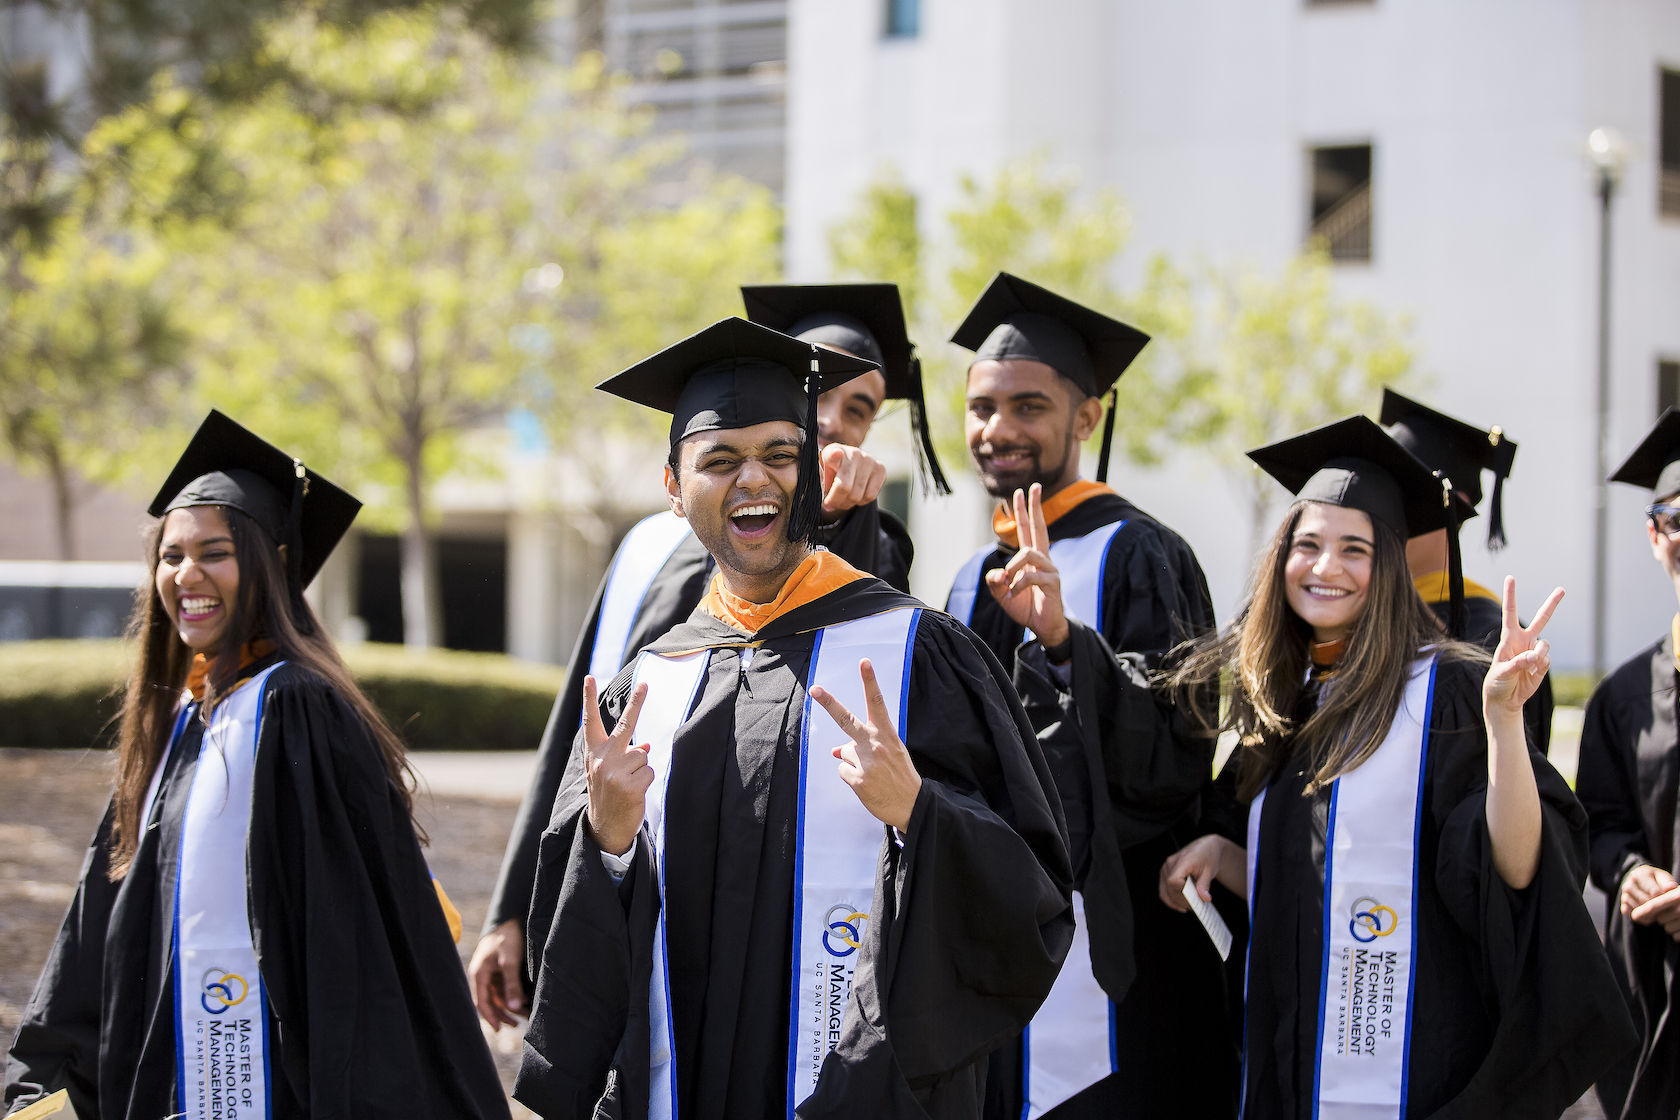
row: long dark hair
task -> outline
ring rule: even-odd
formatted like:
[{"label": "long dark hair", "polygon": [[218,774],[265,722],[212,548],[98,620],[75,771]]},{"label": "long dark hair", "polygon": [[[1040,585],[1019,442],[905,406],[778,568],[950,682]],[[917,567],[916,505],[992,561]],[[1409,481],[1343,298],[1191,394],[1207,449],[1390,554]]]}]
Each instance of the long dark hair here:
[{"label": "long dark hair", "polygon": [[[1297,726],[1292,714],[1307,681],[1312,630],[1287,604],[1285,569],[1305,501],[1293,504],[1255,568],[1250,596],[1235,622],[1224,630],[1181,648],[1164,681],[1183,711],[1191,712],[1210,736],[1226,730],[1238,733],[1242,764],[1240,794],[1246,800],[1258,793],[1284,758],[1298,748],[1314,773],[1306,787],[1309,793],[1358,767],[1375,752],[1387,735],[1408,680],[1408,668],[1426,647],[1434,647],[1442,659],[1489,663],[1488,655],[1480,647],[1450,640],[1443,625],[1417,592],[1407,566],[1404,543],[1397,532],[1373,517],[1374,554],[1365,607],[1346,640],[1335,671],[1334,686],[1324,689],[1315,710]],[[1195,703],[1220,681],[1228,673],[1230,693],[1223,720],[1208,718],[1209,705]]]},{"label": "long dark hair", "polygon": [[[379,749],[387,773],[413,820],[414,775],[400,739],[358,687],[306,602],[301,607],[306,617],[298,620],[288,590],[281,553],[254,520],[238,509],[219,507],[228,525],[239,575],[239,590],[205,687],[199,718],[207,725],[216,706],[237,682],[241,648],[262,639],[273,644],[279,656],[322,679],[352,708]],[[128,679],[118,720],[118,772],[115,795],[110,872],[113,881],[124,876],[136,853],[144,823],[139,819],[147,790],[169,740],[177,708],[194,656],[170,619],[155,588],[163,523],[161,519],[147,535],[148,579],[136,592],[136,607],[127,631],[136,648],[136,663]],[[415,823],[416,832],[424,842],[425,832]]]}]

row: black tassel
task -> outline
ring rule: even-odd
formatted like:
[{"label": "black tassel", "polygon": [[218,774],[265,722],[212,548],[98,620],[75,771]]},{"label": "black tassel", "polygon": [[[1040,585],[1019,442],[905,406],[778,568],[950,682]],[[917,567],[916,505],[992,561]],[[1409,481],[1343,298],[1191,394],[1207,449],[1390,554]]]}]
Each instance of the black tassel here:
[{"label": "black tassel", "polygon": [[1502,493],[1504,478],[1503,474],[1496,473],[1490,502],[1487,547],[1490,552],[1497,552],[1503,549],[1507,544],[1502,515]]},{"label": "black tassel", "polygon": [[806,388],[808,398],[804,440],[800,453],[798,480],[788,521],[788,539],[793,542],[804,542],[814,547],[821,522],[822,490],[822,474],[818,454],[818,400],[820,392],[818,349],[813,345]]},{"label": "black tassel", "polygon": [[931,490],[942,496],[951,495],[951,489],[937,458],[930,433],[919,357],[912,353],[910,365],[910,377],[912,392],[909,401],[918,465],[918,475],[924,494]]},{"label": "black tassel", "polygon": [[294,481],[285,537],[286,543],[286,571],[289,601],[295,627],[303,634],[314,633],[310,612],[303,594],[302,565],[302,520],[304,503],[308,490],[308,477],[301,460],[294,458]]},{"label": "black tassel", "polygon": [[1110,390],[1096,475],[1096,481],[1106,484],[1110,460],[1114,432],[1117,395],[1117,388]]},{"label": "black tassel", "polygon": [[1450,480],[1439,472],[1434,472],[1443,484],[1443,501],[1448,513],[1448,566],[1450,601],[1448,627],[1450,636],[1456,640],[1466,640],[1467,618],[1464,603],[1464,584],[1459,536],[1461,524],[1458,505],[1453,493]]}]

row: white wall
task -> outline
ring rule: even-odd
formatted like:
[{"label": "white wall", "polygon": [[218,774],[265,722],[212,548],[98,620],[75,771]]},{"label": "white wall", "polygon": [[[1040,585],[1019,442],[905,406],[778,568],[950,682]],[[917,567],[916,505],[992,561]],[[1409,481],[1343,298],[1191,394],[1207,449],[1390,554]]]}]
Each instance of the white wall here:
[{"label": "white wall", "polygon": [[[790,10],[789,270],[797,280],[826,274],[826,232],[883,160],[893,162],[922,200],[925,232],[935,232],[961,172],[989,174],[1003,159],[1041,149],[1094,185],[1114,185],[1133,207],[1134,235],[1120,266],[1126,280],[1156,251],[1276,269],[1298,248],[1307,223],[1307,148],[1323,143],[1374,143],[1374,262],[1338,268],[1339,290],[1410,315],[1429,400],[1480,425],[1501,424],[1521,445],[1505,506],[1512,546],[1494,561],[1480,548],[1485,522],[1465,528],[1467,573],[1486,584],[1513,573],[1527,605],[1558,583],[1573,593],[1551,627],[1558,664],[1578,668],[1590,659],[1597,210],[1582,143],[1593,126],[1616,126],[1637,145],[1616,210],[1612,462],[1630,450],[1654,418],[1655,359],[1680,354],[1680,223],[1655,215],[1657,65],[1680,65],[1680,8],[1657,1],[1412,0],[1307,8],[1297,0],[1119,0],[924,0],[923,35],[911,42],[881,42],[875,0],[794,0]],[[1116,485],[1183,533],[1198,550],[1223,616],[1238,603],[1249,557],[1228,543],[1244,519],[1223,476],[1189,453],[1155,472],[1118,467]],[[1673,602],[1644,545],[1638,518],[1645,494],[1613,487],[1610,655],[1618,661],[1660,633]],[[918,564],[934,563],[943,541],[918,532]]]}]

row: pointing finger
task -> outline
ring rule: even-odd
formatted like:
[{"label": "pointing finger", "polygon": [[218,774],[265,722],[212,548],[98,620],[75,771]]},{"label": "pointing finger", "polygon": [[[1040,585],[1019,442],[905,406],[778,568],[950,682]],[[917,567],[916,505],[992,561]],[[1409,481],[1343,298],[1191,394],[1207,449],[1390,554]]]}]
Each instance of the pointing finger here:
[{"label": "pointing finger", "polygon": [[865,698],[871,722],[878,732],[891,730],[893,726],[892,713],[888,710],[882,689],[879,684],[877,676],[869,659],[863,658],[859,664]]},{"label": "pointing finger", "polygon": [[633,742],[635,727],[648,692],[648,685],[644,682],[637,684],[633,692],[630,703],[615,727],[613,737],[626,746]]},{"label": "pointing finger", "polygon": [[1014,493],[1012,499],[1012,510],[1017,530],[1018,545],[1022,548],[1032,548],[1032,526],[1028,517],[1024,492],[1018,488]]},{"label": "pointing finger", "polygon": [[1029,502],[1034,530],[1033,548],[1043,551],[1048,551],[1050,544],[1047,524],[1043,508],[1042,485],[1035,482],[1031,489]]},{"label": "pointing finger", "polygon": [[600,744],[607,738],[605,730],[600,717],[597,682],[593,675],[586,675],[584,682],[584,699],[583,704],[586,735],[586,743],[592,746]]},{"label": "pointing finger", "polygon": [[1514,577],[1506,576],[1504,580],[1502,592],[1502,626],[1505,633],[1513,635],[1519,633],[1521,629],[1518,617]]},{"label": "pointing finger", "polygon": [[1536,614],[1526,631],[1532,636],[1538,635],[1545,627],[1565,595],[1565,590],[1560,587],[1553,591]]},{"label": "pointing finger", "polygon": [[829,713],[843,732],[855,741],[863,735],[863,729],[850,711],[825,689],[819,686],[811,689],[810,696]]}]

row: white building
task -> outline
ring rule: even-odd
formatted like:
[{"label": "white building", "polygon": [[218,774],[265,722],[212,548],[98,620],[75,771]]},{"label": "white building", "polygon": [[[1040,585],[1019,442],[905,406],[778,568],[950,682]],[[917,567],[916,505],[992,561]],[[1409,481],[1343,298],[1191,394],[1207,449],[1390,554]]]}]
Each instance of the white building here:
[{"label": "white building", "polygon": [[[1341,199],[1344,223],[1366,204],[1368,258],[1338,265],[1341,289],[1413,316],[1421,369],[1433,377],[1432,404],[1483,426],[1500,425],[1521,444],[1505,505],[1511,546],[1493,562],[1479,546],[1481,521],[1465,529],[1467,574],[1487,584],[1509,571],[1530,611],[1556,583],[1572,592],[1550,629],[1560,667],[1583,668],[1591,661],[1598,205],[1584,144],[1591,129],[1610,126],[1630,141],[1625,175],[1614,202],[1611,464],[1629,451],[1680,386],[1680,219],[1662,213],[1664,164],[1680,165],[1680,78],[1663,76],[1680,65],[1680,6],[1658,0],[1389,0],[1312,3],[1301,0],[919,0],[841,0],[791,0],[788,21],[788,278],[810,281],[827,275],[826,231],[883,163],[891,162],[918,196],[931,235],[963,171],[986,175],[1008,158],[1046,150],[1053,166],[1078,170],[1085,184],[1116,187],[1133,207],[1134,233],[1121,267],[1134,270],[1156,250],[1278,269],[1301,245],[1315,215]],[[1236,606],[1246,575],[1242,512],[1219,474],[1188,454],[1163,471],[1116,470],[1117,486],[1180,530],[1199,551],[1223,618]],[[1642,534],[1643,492],[1611,487],[1608,652],[1612,665],[1662,633],[1675,606]],[[917,518],[918,567],[945,572],[985,534],[984,517],[946,510],[936,534]],[[1360,256],[1357,228],[1346,254]]]}]

